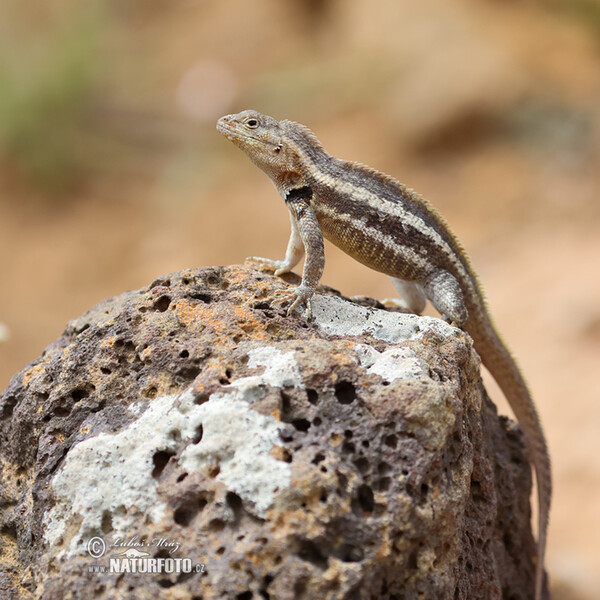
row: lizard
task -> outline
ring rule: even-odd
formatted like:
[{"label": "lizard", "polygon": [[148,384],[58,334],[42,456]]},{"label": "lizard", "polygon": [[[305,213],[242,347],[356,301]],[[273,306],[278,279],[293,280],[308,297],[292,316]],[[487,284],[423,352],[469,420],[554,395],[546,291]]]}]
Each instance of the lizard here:
[{"label": "lizard", "polygon": [[279,301],[290,300],[288,315],[298,306],[306,305],[308,320],[312,315],[311,300],[320,281],[325,263],[323,238],[327,239],[359,262],[390,277],[400,296],[402,305],[411,312],[421,314],[428,299],[442,317],[468,333],[483,363],[500,386],[525,434],[528,448],[535,469],[538,495],[538,534],[535,582],[535,600],[541,600],[544,580],[544,562],[552,489],[551,467],[548,448],[536,407],[520,369],[494,326],[477,276],[465,251],[443,218],[428,201],[392,177],[360,163],[338,159],[327,153],[314,134],[307,127],[289,120],[278,120],[251,109],[218,119],[217,130],[247,154],[251,161],[269,176],[289,209],[291,232],[284,260],[250,257],[274,269],[277,276],[291,271],[305,255],[301,284]]}]

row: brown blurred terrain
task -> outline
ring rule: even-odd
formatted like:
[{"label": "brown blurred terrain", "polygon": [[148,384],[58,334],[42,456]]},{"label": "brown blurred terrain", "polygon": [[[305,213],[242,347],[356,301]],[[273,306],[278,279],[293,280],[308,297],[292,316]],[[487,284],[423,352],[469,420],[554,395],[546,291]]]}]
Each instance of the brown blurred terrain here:
[{"label": "brown blurred terrain", "polygon": [[[491,0],[421,1],[314,0],[234,2],[110,0],[84,3],[64,0],[49,3],[0,0],[0,341],[0,388],[62,331],[63,325],[105,297],[147,284],[159,275],[186,267],[235,263],[250,255],[282,257],[290,228],[286,211],[267,178],[214,129],[217,116],[249,108],[309,125],[332,154],[372,165],[416,188],[441,210],[469,252],[484,284],[494,318],[527,375],[545,424],[554,462],[556,485],[547,562],[556,600],[595,599],[600,589],[600,386],[596,370],[600,362],[600,0],[510,1]],[[328,246],[324,282],[350,295],[393,296],[391,283]],[[506,413],[501,394],[490,384],[492,396]]]}]

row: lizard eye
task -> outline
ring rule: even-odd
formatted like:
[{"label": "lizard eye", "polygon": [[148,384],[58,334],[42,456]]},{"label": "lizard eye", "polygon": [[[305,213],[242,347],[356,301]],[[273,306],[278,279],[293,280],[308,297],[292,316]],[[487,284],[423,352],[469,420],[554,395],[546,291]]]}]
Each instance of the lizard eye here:
[{"label": "lizard eye", "polygon": [[257,127],[258,125],[258,120],[252,118],[248,120],[247,120],[246,124],[249,128],[253,129]]}]

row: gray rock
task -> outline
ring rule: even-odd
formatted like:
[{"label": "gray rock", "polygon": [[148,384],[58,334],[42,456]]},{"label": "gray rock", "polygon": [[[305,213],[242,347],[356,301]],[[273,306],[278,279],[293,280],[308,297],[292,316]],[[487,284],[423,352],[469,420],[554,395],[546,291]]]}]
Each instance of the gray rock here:
[{"label": "gray rock", "polygon": [[[519,427],[498,415],[481,385],[479,360],[467,335],[437,319],[397,313],[353,303],[328,290],[314,299],[314,322],[308,325],[300,312],[286,318],[284,309],[271,307],[269,297],[284,284],[267,273],[239,266],[182,271],[165,277],[146,288],[106,300],[68,325],[63,335],[14,378],[0,398],[0,590],[1,598],[58,600],[64,598],[296,600],[305,599],[530,598],[535,550],[530,528],[530,472]],[[109,572],[111,566],[145,571],[153,566],[178,566],[180,573]]]}]

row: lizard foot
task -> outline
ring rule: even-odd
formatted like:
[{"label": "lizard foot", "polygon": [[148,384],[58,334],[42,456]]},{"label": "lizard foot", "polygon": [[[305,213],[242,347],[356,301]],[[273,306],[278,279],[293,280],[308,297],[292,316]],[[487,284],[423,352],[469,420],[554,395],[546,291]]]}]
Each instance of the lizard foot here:
[{"label": "lizard foot", "polygon": [[314,293],[314,291],[307,287],[299,284],[292,293],[282,290],[275,293],[276,299],[272,301],[272,305],[282,304],[288,301],[291,303],[287,310],[287,315],[289,316],[295,308],[302,304],[306,305],[307,312],[306,315],[308,321],[312,320],[312,306],[311,299]]},{"label": "lizard foot", "polygon": [[274,270],[275,277],[287,273],[291,271],[291,267],[286,264],[285,260],[276,260],[260,257],[251,256],[244,259],[248,262],[255,262],[259,264]]}]

